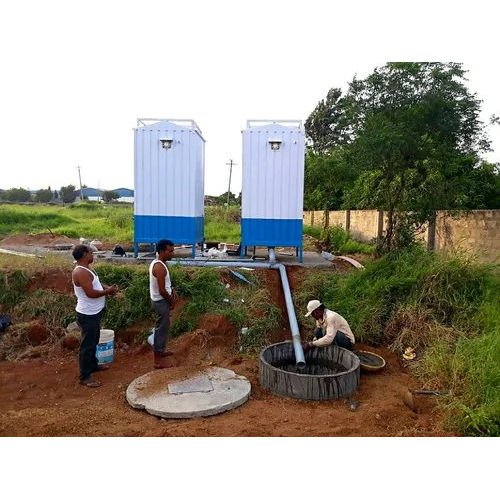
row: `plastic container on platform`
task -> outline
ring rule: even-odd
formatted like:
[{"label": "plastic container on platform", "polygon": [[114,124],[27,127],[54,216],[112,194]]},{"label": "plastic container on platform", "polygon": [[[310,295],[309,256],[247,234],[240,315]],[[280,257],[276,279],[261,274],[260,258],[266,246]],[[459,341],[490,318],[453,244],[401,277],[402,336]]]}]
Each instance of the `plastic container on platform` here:
[{"label": "plastic container on platform", "polygon": [[297,120],[249,120],[243,133],[243,142],[242,217],[241,221],[242,241],[241,245],[242,255],[248,246],[287,247],[295,247],[302,262],[302,237],[305,141],[302,122]]},{"label": "plastic container on platform", "polygon": [[114,360],[114,331],[109,329],[100,329],[100,335],[99,342],[96,349],[96,355],[99,365],[110,363]]}]

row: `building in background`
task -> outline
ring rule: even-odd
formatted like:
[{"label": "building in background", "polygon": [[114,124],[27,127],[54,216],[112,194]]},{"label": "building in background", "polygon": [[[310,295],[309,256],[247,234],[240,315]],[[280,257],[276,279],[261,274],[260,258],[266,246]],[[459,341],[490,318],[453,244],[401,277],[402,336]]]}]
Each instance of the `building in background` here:
[{"label": "building in background", "polygon": [[[110,190],[117,193],[120,197],[113,201],[124,203],[134,203],[134,192],[132,189],[124,188],[119,188]],[[95,188],[87,187],[82,189],[84,199],[91,201],[102,201],[102,194],[104,190],[100,190]],[[75,191],[75,201],[78,201],[80,197],[80,191],[79,189]]]},{"label": "building in background", "polygon": [[[102,197],[102,191],[94,188],[88,187],[86,187],[82,189],[83,198],[88,200],[91,201],[99,201]],[[80,198],[80,191],[79,189],[75,191],[75,201],[78,201]]]},{"label": "building in background", "polygon": [[134,202],[134,190],[126,188],[120,188],[112,190],[115,192],[119,195],[119,197],[117,201],[121,202],[132,203]]}]

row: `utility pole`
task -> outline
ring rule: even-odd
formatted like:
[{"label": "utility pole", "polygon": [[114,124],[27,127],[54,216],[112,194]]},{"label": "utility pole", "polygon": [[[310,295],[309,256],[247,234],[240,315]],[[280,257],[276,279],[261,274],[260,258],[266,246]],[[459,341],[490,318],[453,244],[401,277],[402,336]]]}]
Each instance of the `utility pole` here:
[{"label": "utility pole", "polygon": [[83,199],[82,184],[81,177],[80,166],[77,167],[79,175],[80,191],[80,200],[83,201]]},{"label": "utility pole", "polygon": [[229,207],[230,193],[231,182],[232,170],[233,165],[237,165],[238,164],[232,161],[234,160],[230,159],[229,161],[230,162],[225,164],[230,166],[229,181],[227,197],[227,207]]}]

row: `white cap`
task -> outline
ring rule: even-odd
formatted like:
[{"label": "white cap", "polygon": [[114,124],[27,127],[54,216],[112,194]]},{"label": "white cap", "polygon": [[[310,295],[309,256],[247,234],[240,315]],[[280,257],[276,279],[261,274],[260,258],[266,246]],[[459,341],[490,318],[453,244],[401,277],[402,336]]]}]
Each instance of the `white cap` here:
[{"label": "white cap", "polygon": [[320,301],[318,300],[310,300],[307,306],[307,314],[305,314],[305,318],[306,317],[310,316],[312,312],[322,305]]}]

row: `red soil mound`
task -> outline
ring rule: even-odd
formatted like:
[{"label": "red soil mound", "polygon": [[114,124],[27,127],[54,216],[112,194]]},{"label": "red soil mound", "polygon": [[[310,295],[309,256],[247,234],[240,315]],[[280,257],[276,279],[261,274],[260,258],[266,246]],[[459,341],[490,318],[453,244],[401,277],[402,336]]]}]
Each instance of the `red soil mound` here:
[{"label": "red soil mound", "polygon": [[73,287],[70,269],[66,271],[57,269],[48,269],[34,275],[31,279],[28,285],[28,291],[33,291],[39,289],[48,289],[65,293],[73,293]]},{"label": "red soil mound", "polygon": [[69,238],[64,235],[46,233],[34,234],[36,235],[18,234],[10,235],[1,240],[1,244],[6,246],[27,245],[45,245],[68,244],[74,244],[79,243],[79,240]]},{"label": "red soil mound", "polygon": [[48,339],[48,332],[42,320],[36,320],[38,321],[33,321],[29,323],[28,335],[30,343],[35,346],[39,345],[43,342]]}]

